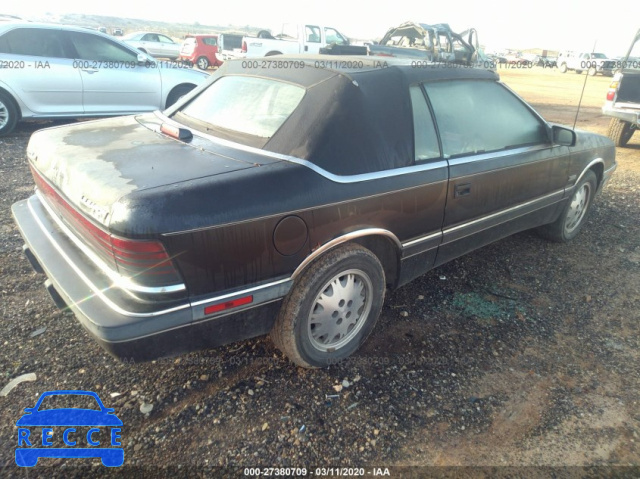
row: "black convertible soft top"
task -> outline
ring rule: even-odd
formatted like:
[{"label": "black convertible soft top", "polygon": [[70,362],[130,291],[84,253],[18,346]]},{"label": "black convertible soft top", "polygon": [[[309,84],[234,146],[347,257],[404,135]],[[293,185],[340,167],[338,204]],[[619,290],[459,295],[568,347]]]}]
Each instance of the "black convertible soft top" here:
[{"label": "black convertible soft top", "polygon": [[[332,173],[340,175],[359,174],[413,165],[414,160],[413,125],[409,86],[426,81],[439,81],[456,79],[499,80],[498,75],[492,71],[439,63],[428,64],[408,60],[381,57],[291,56],[227,62],[215,76],[234,75],[255,76],[289,82],[304,87],[306,94],[298,107],[271,138],[262,146],[265,150],[307,160]],[[265,62],[289,66],[287,68],[259,67]]]}]

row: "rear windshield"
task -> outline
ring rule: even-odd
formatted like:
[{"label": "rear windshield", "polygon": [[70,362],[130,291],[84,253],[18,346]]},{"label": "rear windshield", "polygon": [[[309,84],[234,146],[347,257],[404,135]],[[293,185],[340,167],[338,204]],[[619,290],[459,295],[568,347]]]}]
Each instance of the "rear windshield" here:
[{"label": "rear windshield", "polygon": [[196,44],[196,38],[194,37],[189,37],[184,40],[184,44],[187,45]]},{"label": "rear windshield", "polygon": [[305,89],[299,86],[270,79],[239,76],[224,76],[215,82],[179,111],[178,115],[203,123],[208,127],[218,128],[266,139],[270,138],[289,117],[299,104],[305,93]]}]

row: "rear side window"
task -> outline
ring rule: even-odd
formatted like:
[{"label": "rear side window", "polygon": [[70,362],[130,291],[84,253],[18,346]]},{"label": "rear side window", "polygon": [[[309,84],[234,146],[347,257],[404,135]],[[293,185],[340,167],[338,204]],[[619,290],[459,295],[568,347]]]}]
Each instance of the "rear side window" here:
[{"label": "rear side window", "polygon": [[51,58],[68,58],[65,51],[63,41],[62,32],[58,30],[33,28],[20,28],[9,31],[0,37],[0,53]]},{"label": "rear side window", "polygon": [[279,81],[261,78],[237,76],[226,76],[219,79],[181,110],[182,114],[212,126],[250,135],[262,138],[270,138],[280,127],[297,107],[305,94],[304,88]]},{"label": "rear side window", "polygon": [[523,146],[548,143],[548,138],[544,124],[522,101],[500,84],[492,81],[481,81],[462,80],[454,81],[428,83],[424,85],[433,108],[442,142],[443,154],[448,157],[508,149]]},{"label": "rear side window", "polygon": [[413,114],[415,151],[415,162],[418,163],[431,159],[440,158],[440,151],[432,116],[423,93],[419,86],[411,86],[410,92]]},{"label": "rear side window", "polygon": [[213,46],[217,46],[217,39],[214,37],[205,37],[204,36],[203,41],[206,45]]}]

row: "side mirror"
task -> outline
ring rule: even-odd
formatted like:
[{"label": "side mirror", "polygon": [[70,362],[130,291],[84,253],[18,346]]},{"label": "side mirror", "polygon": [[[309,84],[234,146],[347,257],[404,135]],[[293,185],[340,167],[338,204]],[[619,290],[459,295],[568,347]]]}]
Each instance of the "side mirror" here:
[{"label": "side mirror", "polygon": [[141,52],[141,53],[138,54],[137,57],[138,64],[144,64],[153,61],[147,54]]},{"label": "side mirror", "polygon": [[563,127],[555,125],[552,128],[553,143],[557,145],[566,146],[574,146],[576,142],[576,135],[574,131],[568,128]]}]

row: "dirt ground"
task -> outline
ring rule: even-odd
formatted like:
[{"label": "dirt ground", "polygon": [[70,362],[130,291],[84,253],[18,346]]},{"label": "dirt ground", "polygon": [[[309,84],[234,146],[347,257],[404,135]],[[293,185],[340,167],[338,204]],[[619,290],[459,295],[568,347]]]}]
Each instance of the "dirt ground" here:
[{"label": "dirt ground", "polygon": [[[0,402],[0,476],[20,473],[13,460],[17,434],[16,421],[44,390],[81,389],[97,392],[122,421],[126,468],[116,471],[122,475],[247,475],[246,467],[305,467],[307,475],[373,475],[377,468],[389,468],[390,476],[565,477],[640,476],[640,134],[617,153],[618,169],[594,207],[582,233],[570,244],[548,243],[531,231],[515,235],[450,263],[388,295],[380,321],[368,341],[355,357],[327,370],[305,370],[291,365],[265,337],[154,363],[121,364],[103,352],[71,316],[55,309],[42,285],[45,278],[33,272],[21,252],[22,241],[10,215],[10,204],[29,195],[33,187],[24,156],[29,133],[50,123],[21,125],[12,136],[0,138],[0,296],[2,319],[0,330],[0,388],[20,374],[35,373],[37,380],[20,384]],[[576,74],[536,68],[500,70],[501,78],[550,121],[573,125],[582,88],[584,93],[576,127],[605,134],[609,120],[599,113],[610,79]],[[80,468],[81,461],[43,459],[29,474],[65,477],[110,474],[95,460],[91,470]]]}]

